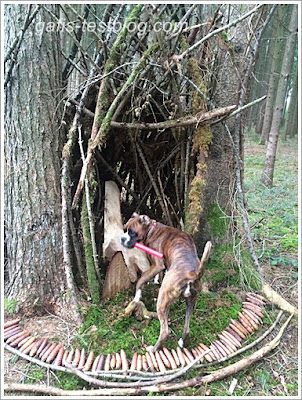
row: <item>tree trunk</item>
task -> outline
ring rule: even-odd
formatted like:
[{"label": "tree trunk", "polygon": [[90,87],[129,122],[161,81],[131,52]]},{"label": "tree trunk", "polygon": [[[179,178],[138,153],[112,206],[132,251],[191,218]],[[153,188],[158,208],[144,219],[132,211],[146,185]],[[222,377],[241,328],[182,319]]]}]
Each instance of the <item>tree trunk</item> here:
[{"label": "tree trunk", "polygon": [[296,69],[292,91],[290,98],[290,102],[288,107],[288,111],[286,117],[285,125],[284,130],[284,139],[286,140],[287,136],[292,137],[296,134],[295,130],[295,126],[297,126],[297,111],[296,113],[298,106],[298,70]]},{"label": "tree trunk", "polygon": [[291,127],[289,130],[289,137],[293,138],[296,135],[298,135],[298,99],[295,104],[294,114],[293,115]]},{"label": "tree trunk", "polygon": [[[34,29],[48,21],[41,9],[26,32],[9,79],[5,96],[5,198],[5,255],[6,259],[5,274],[5,295],[18,301],[17,311],[28,314],[49,311],[55,313],[61,312],[65,289],[65,279],[62,262],[61,215],[60,179],[60,159],[64,137],[61,127],[61,109],[59,105],[61,90],[61,70],[59,40],[57,32],[39,32]],[[5,35],[6,53],[24,24],[29,5],[21,4],[5,5]],[[55,5],[51,8],[55,14],[58,10]]]},{"label": "tree trunk", "polygon": [[[271,68],[273,57],[273,47],[272,42],[274,42],[273,36],[275,31],[273,23],[270,23],[265,32],[263,37],[260,42],[259,55],[255,63],[255,69],[254,76],[251,80],[250,87],[251,85],[250,91],[249,102],[266,95],[267,87],[268,75]],[[265,105],[262,101],[256,105],[248,110],[247,115],[247,126],[251,127],[255,127],[256,133],[261,133],[262,128]]]},{"label": "tree trunk", "polygon": [[276,97],[274,110],[268,143],[266,155],[261,182],[268,187],[272,187],[273,183],[273,177],[276,154],[279,132],[282,120],[288,77],[291,71],[293,57],[295,45],[298,25],[297,14],[297,10],[296,6],[291,6],[291,17],[289,27],[289,35],[286,42],[280,77]]},{"label": "tree trunk", "polygon": [[260,144],[264,144],[267,142],[271,126],[275,102],[277,86],[278,86],[278,79],[282,61],[283,56],[284,42],[284,38],[283,40],[285,30],[283,24],[280,23],[280,20],[285,22],[286,7],[283,5],[279,6],[278,21],[274,20],[275,26],[273,32],[277,37],[274,42],[271,46],[273,46],[272,56],[273,60],[272,60],[269,78],[267,94],[265,109],[261,134],[259,142]]}]

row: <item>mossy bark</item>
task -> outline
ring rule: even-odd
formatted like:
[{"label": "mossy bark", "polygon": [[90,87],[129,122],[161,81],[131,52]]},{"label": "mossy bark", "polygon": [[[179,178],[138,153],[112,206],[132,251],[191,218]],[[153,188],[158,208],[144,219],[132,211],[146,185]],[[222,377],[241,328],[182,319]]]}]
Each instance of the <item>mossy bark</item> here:
[{"label": "mossy bark", "polygon": [[81,223],[83,235],[84,247],[85,256],[86,264],[86,268],[88,283],[91,299],[94,304],[98,304],[100,300],[100,294],[99,285],[95,269],[93,253],[92,241],[89,223],[88,211],[86,199],[86,196],[83,196],[82,204],[81,217]]},{"label": "mossy bark", "polygon": [[[203,191],[206,183],[205,178],[206,168],[207,170],[206,161],[208,154],[208,150],[213,138],[209,125],[199,125],[195,131],[193,139],[193,151],[197,153],[196,173],[194,178],[191,183],[188,198],[189,202],[187,207],[185,228],[188,233],[193,234],[198,231],[199,221],[200,215],[203,211]],[[192,95],[192,108],[197,111],[203,110],[202,111],[206,112],[205,98],[207,97],[207,89],[204,82],[201,70],[199,69],[197,61],[195,58],[191,58],[188,62],[188,70],[194,83],[204,95],[204,99],[196,90]]]},{"label": "mossy bark", "polygon": [[[136,5],[126,20],[124,25],[122,29],[118,35],[112,47],[107,61],[105,65],[104,72],[105,75],[109,74],[118,64],[120,55],[123,53],[122,46],[125,43],[128,30],[127,28],[130,22],[135,22],[142,9],[143,4],[139,4],[141,5]],[[94,122],[92,130],[92,139],[94,139],[98,132],[99,128],[102,124],[107,112],[109,105],[108,99],[110,98],[109,94],[108,77],[105,77],[102,81],[99,92],[96,106]]]},{"label": "mossy bark", "polygon": [[93,150],[98,146],[102,146],[106,138],[106,134],[107,134],[110,128],[110,124],[114,113],[120,101],[129,87],[131,86],[133,82],[144,67],[149,56],[159,48],[159,46],[157,43],[145,51],[129,77],[111,104],[105,116],[102,121],[100,128],[96,137],[91,145],[91,150]]}]

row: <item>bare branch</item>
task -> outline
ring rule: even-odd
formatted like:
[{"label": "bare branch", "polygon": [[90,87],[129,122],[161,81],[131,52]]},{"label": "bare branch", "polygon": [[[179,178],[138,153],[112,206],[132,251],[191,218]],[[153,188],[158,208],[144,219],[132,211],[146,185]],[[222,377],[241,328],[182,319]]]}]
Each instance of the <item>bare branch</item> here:
[{"label": "bare branch", "polygon": [[29,5],[28,13],[23,26],[10,47],[4,59],[4,63],[6,63],[11,57],[12,52],[16,49],[15,53],[14,58],[16,58],[16,53],[18,52],[26,30],[29,26],[35,17],[41,7],[41,5],[37,5],[36,9],[34,11],[30,16],[29,12],[30,14],[31,5]]},{"label": "bare branch", "polygon": [[231,106],[225,107],[213,110],[206,112],[199,113],[194,116],[187,116],[182,118],[154,123],[131,123],[123,122],[111,121],[111,127],[121,129],[125,129],[157,130],[161,130],[173,128],[178,127],[184,127],[194,125],[199,126],[200,124],[204,124],[216,118],[229,114],[237,108],[236,104]]},{"label": "bare branch", "polygon": [[137,142],[136,144],[137,150],[144,166],[151,182],[155,192],[157,196],[158,201],[166,218],[167,221],[169,222],[170,226],[173,226],[170,215],[169,214],[164,204],[164,201],[161,195],[154,178],[152,174],[146,159],[141,148],[140,144]]},{"label": "bare branch", "polygon": [[[85,177],[85,189],[86,203],[89,225],[90,235],[92,250],[92,255],[94,263],[94,267],[96,275],[98,279],[98,282],[101,282],[101,277],[98,264],[98,255],[96,243],[95,238],[95,233],[93,215],[91,207],[91,203],[89,186],[88,179],[89,178]],[[83,150],[82,139],[81,126],[78,126],[79,140],[78,140],[80,151],[81,156],[83,164],[86,162],[85,159],[84,148]]]},{"label": "bare branch", "polygon": [[[96,69],[100,69],[100,68],[90,56],[86,50],[85,50],[81,44],[77,39],[75,35],[63,24],[62,26],[65,31],[70,37],[73,41],[75,46],[82,52],[84,57],[87,58]],[[44,5],[42,5],[43,9],[48,13],[49,13],[52,18],[56,21],[59,26],[61,23],[60,19],[50,10]]]}]

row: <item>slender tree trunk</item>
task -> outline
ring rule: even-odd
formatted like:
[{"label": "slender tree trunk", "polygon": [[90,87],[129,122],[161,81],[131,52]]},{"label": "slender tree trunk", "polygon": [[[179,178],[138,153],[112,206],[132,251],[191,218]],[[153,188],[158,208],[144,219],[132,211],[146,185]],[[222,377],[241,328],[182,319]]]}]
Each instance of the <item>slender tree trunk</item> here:
[{"label": "slender tree trunk", "polygon": [[272,187],[273,183],[273,177],[275,162],[279,131],[281,125],[284,106],[284,99],[286,95],[287,82],[289,74],[290,74],[296,41],[297,30],[298,26],[297,13],[297,9],[295,5],[291,6],[291,17],[289,27],[289,35],[286,42],[280,77],[276,97],[274,110],[268,143],[265,161],[261,181],[266,187]]},{"label": "slender tree trunk", "polygon": [[286,7],[283,5],[279,6],[278,20],[274,21],[275,25],[273,32],[277,37],[273,45],[272,57],[273,59],[271,65],[268,87],[265,109],[261,134],[259,142],[260,144],[264,144],[267,142],[271,126],[273,113],[274,109],[276,92],[278,84],[279,73],[281,69],[281,65],[283,56],[284,42],[283,38],[284,32],[284,26],[279,22],[285,20]]},{"label": "slender tree trunk", "polygon": [[[274,34],[274,24],[270,23],[266,30],[263,38],[260,43],[259,55],[257,58],[255,66],[254,79],[252,79],[250,92],[249,101],[252,101],[265,95],[267,91],[267,86],[269,71],[270,71],[273,58],[273,47],[272,43]],[[257,133],[261,133],[265,105],[261,102],[248,110],[247,115],[247,123],[249,127],[255,126]]]},{"label": "slender tree trunk", "polygon": [[286,140],[287,136],[291,137],[292,134],[295,135],[294,128],[297,123],[296,121],[297,117],[296,111],[298,107],[298,71],[296,68],[296,70],[292,91],[290,98],[290,102],[288,107],[288,111],[286,117],[285,125],[284,130],[284,139]]},{"label": "slender tree trunk", "polygon": [[291,126],[289,130],[289,137],[293,138],[294,136],[298,134],[298,101],[296,101],[295,106],[294,112],[292,120],[292,122]]},{"label": "slender tree trunk", "polygon": [[[6,164],[5,177],[5,248],[6,252],[5,285],[5,295],[18,301],[18,311],[26,313],[45,312],[45,309],[55,313],[61,312],[65,290],[65,278],[62,263],[61,218],[60,175],[61,162],[60,160],[64,136],[61,128],[61,110],[58,106],[61,90],[61,65],[59,45],[60,41],[56,32],[37,32],[38,23],[48,22],[41,9],[26,32],[6,89],[5,98],[5,160]],[[9,47],[23,25],[29,6],[25,4],[11,4],[5,6],[5,42]],[[57,12],[57,6],[53,5],[53,12]]]}]

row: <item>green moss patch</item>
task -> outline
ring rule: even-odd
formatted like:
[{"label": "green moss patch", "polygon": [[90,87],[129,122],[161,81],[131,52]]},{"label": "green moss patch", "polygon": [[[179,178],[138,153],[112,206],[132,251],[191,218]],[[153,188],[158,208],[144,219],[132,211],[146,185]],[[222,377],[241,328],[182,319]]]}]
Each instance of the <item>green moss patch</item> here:
[{"label": "green moss patch", "polygon": [[[160,330],[160,322],[156,319],[139,321],[133,316],[127,317],[124,312],[126,306],[132,298],[132,291],[126,291],[113,298],[103,301],[99,307],[94,305],[88,308],[85,314],[85,321],[77,336],[73,347],[85,348],[86,351],[94,350],[95,354],[112,354],[124,349],[129,359],[135,351],[144,354],[146,347],[153,344],[157,341]],[[208,344],[217,337],[217,333],[223,330],[229,323],[231,318],[237,318],[238,312],[242,306],[241,302],[231,291],[223,290],[217,293],[211,292],[200,294],[191,320],[190,331],[189,348],[196,346],[201,342]],[[171,334],[164,344],[169,348],[176,348],[178,339],[182,336],[185,319],[186,304],[184,299],[179,299],[171,307],[169,315]],[[143,300],[150,311],[156,311],[156,299],[158,291],[158,285],[150,283],[143,292]]]},{"label": "green moss patch", "polygon": [[206,218],[209,223],[211,231],[215,237],[222,237],[226,234],[227,228],[226,216],[216,203],[213,203],[208,209],[206,213]]}]

